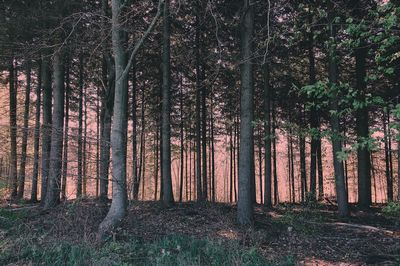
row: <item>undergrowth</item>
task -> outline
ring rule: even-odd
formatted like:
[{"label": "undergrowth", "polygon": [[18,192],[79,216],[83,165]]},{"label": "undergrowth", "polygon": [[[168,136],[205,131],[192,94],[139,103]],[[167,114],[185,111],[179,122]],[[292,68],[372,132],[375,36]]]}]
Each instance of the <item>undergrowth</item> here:
[{"label": "undergrowth", "polygon": [[123,265],[256,265],[293,265],[293,258],[287,256],[281,261],[268,261],[260,254],[256,248],[246,248],[240,245],[238,241],[224,242],[207,238],[201,239],[186,235],[169,235],[153,241],[129,240],[117,240],[107,242],[101,245],[94,243],[60,238],[58,239],[43,235],[48,233],[37,224],[35,230],[25,225],[27,212],[14,212],[0,208],[0,265]]}]

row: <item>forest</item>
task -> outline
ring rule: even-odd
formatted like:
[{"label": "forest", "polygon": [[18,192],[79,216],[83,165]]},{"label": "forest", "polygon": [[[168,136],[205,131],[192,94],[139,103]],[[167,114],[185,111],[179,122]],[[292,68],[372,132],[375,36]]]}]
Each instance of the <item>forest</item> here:
[{"label": "forest", "polygon": [[0,265],[400,265],[400,1],[396,0],[140,0],[0,0]]}]

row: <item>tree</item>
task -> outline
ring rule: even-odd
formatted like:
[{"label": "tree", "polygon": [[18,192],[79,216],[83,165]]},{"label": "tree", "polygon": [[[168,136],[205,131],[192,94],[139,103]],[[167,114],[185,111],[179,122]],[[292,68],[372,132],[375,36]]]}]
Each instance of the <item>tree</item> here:
[{"label": "tree", "polygon": [[[335,179],[336,191],[338,206],[339,216],[343,217],[347,217],[349,214],[347,194],[345,184],[343,163],[339,157],[339,152],[342,151],[342,141],[340,135],[339,114],[338,97],[337,97],[339,88],[338,75],[338,66],[336,50],[336,26],[334,23],[334,17],[332,12],[329,12],[328,18],[330,39],[329,44],[328,72],[329,78],[329,86],[332,95],[330,101],[331,116],[330,121],[331,119],[332,137],[331,135],[332,143],[333,159]],[[332,10],[334,6],[330,5],[330,9]]]},{"label": "tree", "polygon": [[13,199],[17,197],[18,180],[17,179],[17,91],[16,84],[17,76],[16,74],[14,58],[12,58],[9,64],[9,84],[10,106],[9,118],[10,120],[10,173],[11,197]]},{"label": "tree", "polygon": [[253,129],[252,125],[253,119],[253,98],[254,92],[252,59],[252,41],[254,25],[254,7],[250,0],[244,0],[243,5],[243,12],[241,20],[241,86],[240,137],[239,179],[238,210],[237,216],[239,224],[246,226],[253,224],[253,208],[252,185],[252,179],[254,179],[254,155],[251,153],[254,151],[253,144]]},{"label": "tree", "polygon": [[26,163],[27,157],[28,132],[29,112],[30,102],[31,80],[31,64],[30,60],[26,60],[26,88],[25,92],[24,113],[24,122],[22,142],[20,168],[18,180],[18,191],[17,198],[22,199],[24,194],[25,186]]},{"label": "tree", "polygon": [[170,206],[174,202],[172,189],[171,168],[171,157],[170,122],[171,102],[170,89],[171,85],[170,62],[170,21],[169,4],[169,0],[165,0],[163,8],[163,48],[162,61],[163,59],[162,67],[163,71],[162,98],[162,145],[163,143],[162,152],[163,150],[162,159],[163,160],[162,167],[163,195],[162,201],[166,206]]}]

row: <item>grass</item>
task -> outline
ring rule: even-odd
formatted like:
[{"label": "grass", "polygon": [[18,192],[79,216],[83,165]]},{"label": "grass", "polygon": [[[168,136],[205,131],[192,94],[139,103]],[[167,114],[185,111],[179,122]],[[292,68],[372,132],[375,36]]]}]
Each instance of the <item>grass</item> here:
[{"label": "grass", "polygon": [[134,240],[127,242],[119,241],[109,242],[98,248],[86,245],[63,242],[52,245],[42,246],[34,244],[29,245],[28,243],[17,252],[14,250],[9,250],[0,254],[0,264],[4,265],[12,263],[24,264],[63,265],[255,265],[294,265],[293,259],[289,256],[282,261],[267,261],[259,254],[255,248],[245,249],[241,247],[238,243],[231,243],[228,247],[226,244],[217,242],[207,239],[198,239],[188,236],[173,236],[171,235],[156,241],[148,243]]},{"label": "grass", "polygon": [[294,265],[293,257],[284,257],[282,261],[269,261],[264,258],[255,247],[245,247],[238,241],[224,242],[207,238],[197,238],[187,235],[168,235],[152,241],[146,241],[135,239],[128,235],[124,236],[123,240],[110,241],[101,245],[92,243],[48,236],[46,230],[36,223],[35,228],[26,226],[26,221],[30,219],[28,211],[12,211],[0,208],[0,265],[6,265],[10,264],[17,265],[124,265],[255,265]]}]

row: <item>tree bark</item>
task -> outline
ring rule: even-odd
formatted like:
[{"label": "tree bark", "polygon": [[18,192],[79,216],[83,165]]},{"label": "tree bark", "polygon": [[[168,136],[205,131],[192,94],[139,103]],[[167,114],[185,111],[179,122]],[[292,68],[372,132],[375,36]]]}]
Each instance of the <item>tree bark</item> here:
[{"label": "tree bark", "polygon": [[171,83],[170,60],[170,36],[171,26],[169,8],[169,0],[166,0],[163,9],[163,40],[162,69],[163,79],[162,90],[163,88],[162,97],[162,138],[163,144],[162,153],[163,151],[162,160],[163,160],[162,167],[163,195],[163,203],[167,206],[171,206],[174,200],[173,197],[172,185],[171,170],[171,127],[170,123],[171,101]]},{"label": "tree bark", "polygon": [[272,181],[271,146],[271,97],[270,78],[269,67],[266,62],[263,66],[264,91],[264,127],[265,135],[264,139],[265,155],[265,174],[264,187],[265,185],[264,192],[264,205],[267,207],[272,207]]},{"label": "tree bark", "polygon": [[9,102],[10,106],[9,112],[10,130],[10,173],[9,171],[11,194],[11,198],[14,199],[17,197],[18,190],[17,161],[17,94],[16,81],[18,77],[16,73],[14,58],[12,58],[9,67],[9,92],[10,98]]},{"label": "tree bark", "polygon": [[42,69],[41,73],[42,77],[43,108],[42,117],[42,146],[41,173],[42,177],[41,184],[41,204],[44,205],[47,192],[49,171],[49,167],[51,146],[52,120],[52,101],[51,78],[51,73],[48,55],[42,58]]},{"label": "tree bark", "polygon": [[132,199],[134,200],[138,200],[138,192],[139,184],[137,160],[137,116],[136,112],[137,106],[137,102],[136,95],[137,89],[136,82],[137,84],[136,75],[136,62],[133,63],[132,72],[132,126],[132,183]]},{"label": "tree bark", "polygon": [[67,187],[68,162],[68,157],[69,135],[69,116],[70,94],[70,67],[69,62],[66,63],[65,80],[66,87],[65,90],[65,118],[64,139],[64,149],[62,173],[61,192],[61,197],[62,201],[67,199],[66,193]]},{"label": "tree bark", "polygon": [[356,131],[358,143],[359,145],[357,151],[358,187],[358,195],[359,207],[364,210],[369,208],[372,203],[371,184],[371,175],[370,156],[369,147],[365,143],[369,137],[368,113],[368,109],[365,105],[366,75],[366,57],[368,52],[365,41],[362,40],[359,47],[355,50],[356,68],[356,84],[358,95],[358,101],[363,102],[362,107],[356,110]]},{"label": "tree bark", "polygon": [[195,43],[196,70],[196,131],[196,170],[195,175],[196,177],[197,201],[203,201],[202,181],[201,154],[202,156],[201,149],[201,89],[202,83],[201,76],[200,39],[201,35],[200,28],[200,8],[201,0],[196,0],[196,19],[195,26],[196,30]]},{"label": "tree bark", "polygon": [[33,163],[32,184],[31,195],[30,202],[37,202],[38,177],[39,173],[39,156],[40,134],[40,124],[41,102],[41,88],[42,84],[41,67],[41,60],[39,60],[38,65],[38,70],[37,75],[38,83],[36,89],[36,93],[35,116],[35,120],[34,143],[34,158]]},{"label": "tree bark", "polygon": [[50,153],[49,176],[49,183],[44,206],[47,209],[56,206],[60,200],[61,177],[63,138],[64,120],[64,72],[64,65],[62,51],[57,51],[53,57],[54,79],[54,90],[53,88],[54,102],[52,122],[53,129],[51,135],[51,149]]},{"label": "tree bark", "polygon": [[252,42],[254,26],[254,8],[250,0],[243,0],[243,14],[241,24],[241,101],[240,106],[241,110],[240,115],[240,143],[239,174],[239,186],[237,219],[240,225],[247,226],[252,225],[253,221],[253,203],[254,201],[252,193],[252,180],[254,180],[254,156],[253,127],[252,125],[254,108],[253,97],[254,97],[252,57]]},{"label": "tree bark", "polygon": [[[337,59],[335,37],[336,39],[336,28],[333,22],[334,18],[331,11],[328,15],[330,35],[329,50],[329,61],[328,70],[330,87],[334,92],[334,94],[330,100],[330,108],[333,112],[330,119],[331,121],[332,135],[331,140],[332,138],[333,161],[334,167],[336,190],[338,206],[339,217],[347,217],[349,214],[347,194],[345,187],[344,173],[343,164],[338,158],[338,154],[342,149],[342,143],[340,135],[339,112],[339,107],[337,95],[338,87],[338,66]],[[333,9],[332,4],[330,4],[331,10]]]},{"label": "tree bark", "polygon": [[112,183],[112,203],[107,215],[99,226],[98,238],[103,239],[112,228],[120,222],[125,215],[127,204],[126,177],[126,148],[127,120],[128,86],[128,80],[127,75],[123,75],[125,69],[127,64],[127,55],[124,46],[126,39],[126,35],[122,28],[121,16],[122,8],[122,4],[121,0],[112,0],[112,45],[115,58],[115,81],[114,118],[111,135],[112,147],[112,164],[113,168]]},{"label": "tree bark", "polygon": [[30,60],[27,60],[26,65],[26,89],[25,93],[24,112],[24,122],[21,153],[21,158],[18,185],[18,193],[17,198],[22,199],[24,195],[25,185],[26,166],[27,154],[27,147],[28,137],[29,123],[28,125],[29,119],[30,96],[31,86],[31,64]]},{"label": "tree bark", "polygon": [[81,53],[79,56],[79,91],[78,102],[79,100],[78,107],[78,156],[77,154],[78,160],[78,164],[77,171],[78,173],[77,178],[77,182],[76,197],[78,198],[82,197],[82,191],[83,169],[83,64],[84,64],[83,60],[83,56]]}]

